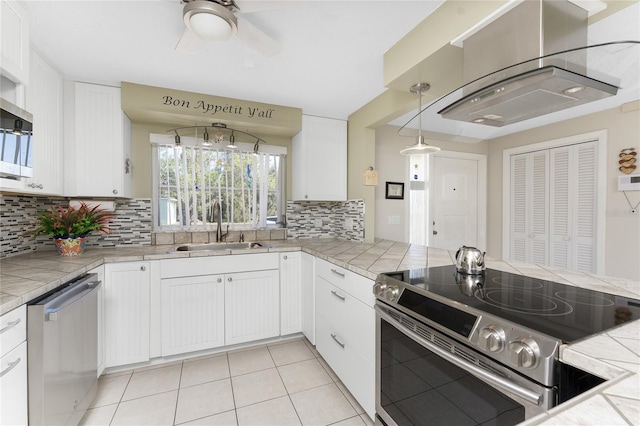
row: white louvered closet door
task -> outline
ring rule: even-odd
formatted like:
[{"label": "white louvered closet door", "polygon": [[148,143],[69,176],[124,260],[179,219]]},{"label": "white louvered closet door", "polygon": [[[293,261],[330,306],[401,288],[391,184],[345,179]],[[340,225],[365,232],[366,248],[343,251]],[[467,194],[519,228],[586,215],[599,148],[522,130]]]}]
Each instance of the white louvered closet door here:
[{"label": "white louvered closet door", "polygon": [[597,146],[594,141],[571,146],[557,148],[550,150],[550,265],[566,269],[588,272],[596,272],[596,261],[597,169]]},{"label": "white louvered closet door", "polygon": [[548,242],[549,238],[548,225],[548,193],[549,189],[548,174],[548,150],[529,153],[511,156],[511,259],[538,264],[548,264]]}]

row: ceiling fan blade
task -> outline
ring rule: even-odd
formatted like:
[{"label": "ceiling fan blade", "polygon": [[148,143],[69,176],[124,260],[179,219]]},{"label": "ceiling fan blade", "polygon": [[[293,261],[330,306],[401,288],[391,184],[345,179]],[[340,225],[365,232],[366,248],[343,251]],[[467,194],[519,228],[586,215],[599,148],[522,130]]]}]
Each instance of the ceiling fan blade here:
[{"label": "ceiling fan blade", "polygon": [[274,56],[280,52],[281,48],[280,44],[258,28],[245,19],[238,15],[238,28],[237,37],[242,41],[250,46],[266,57],[270,57]]},{"label": "ceiling fan blade", "polygon": [[186,28],[183,33],[175,48],[176,51],[180,53],[194,53],[198,51],[203,46],[204,42],[196,36],[193,32]]},{"label": "ceiling fan blade", "polygon": [[237,6],[240,10],[241,13],[249,13],[273,10],[279,10],[288,8],[296,6],[296,3],[299,3],[305,0],[235,0]]}]

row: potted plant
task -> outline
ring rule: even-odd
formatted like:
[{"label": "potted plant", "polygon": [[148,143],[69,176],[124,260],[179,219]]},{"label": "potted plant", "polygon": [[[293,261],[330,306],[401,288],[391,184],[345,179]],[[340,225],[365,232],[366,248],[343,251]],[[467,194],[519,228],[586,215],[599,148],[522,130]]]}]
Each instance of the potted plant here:
[{"label": "potted plant", "polygon": [[86,235],[94,231],[107,234],[110,230],[108,223],[115,216],[101,208],[99,204],[90,208],[86,203],[81,202],[79,207],[69,206],[65,208],[61,205],[53,206],[50,210],[39,210],[35,224],[36,228],[23,234],[32,236],[47,235],[51,236],[54,240],[59,253],[63,256],[74,256],[83,253]]}]

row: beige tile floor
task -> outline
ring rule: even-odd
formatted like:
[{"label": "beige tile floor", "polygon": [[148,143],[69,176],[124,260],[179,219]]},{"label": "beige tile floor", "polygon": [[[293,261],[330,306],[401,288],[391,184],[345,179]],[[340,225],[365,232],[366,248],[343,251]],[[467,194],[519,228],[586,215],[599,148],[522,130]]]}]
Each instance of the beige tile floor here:
[{"label": "beige tile floor", "polygon": [[83,425],[257,425],[261,426],[310,425],[373,425],[371,420],[306,338],[286,341],[150,367],[105,375],[99,379],[98,394],[90,409],[82,420]]}]

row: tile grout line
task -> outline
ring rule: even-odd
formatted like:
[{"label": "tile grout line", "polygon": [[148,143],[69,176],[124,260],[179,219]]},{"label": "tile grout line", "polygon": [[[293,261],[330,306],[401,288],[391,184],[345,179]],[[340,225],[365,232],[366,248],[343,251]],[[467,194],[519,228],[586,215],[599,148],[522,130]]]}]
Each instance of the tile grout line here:
[{"label": "tile grout line", "polygon": [[180,375],[178,381],[178,386],[175,405],[173,419],[172,425],[176,425],[178,406],[180,398],[181,388],[182,378],[184,366],[184,360],[180,362]]},{"label": "tile grout line", "polygon": [[[302,419],[301,418],[294,404],[292,398],[291,400],[291,395],[285,384],[277,364],[268,346],[267,345],[267,349],[272,360],[281,382],[286,392],[286,395],[293,408],[296,415],[300,424],[303,425]],[[238,423],[239,425],[239,420]]]}]

